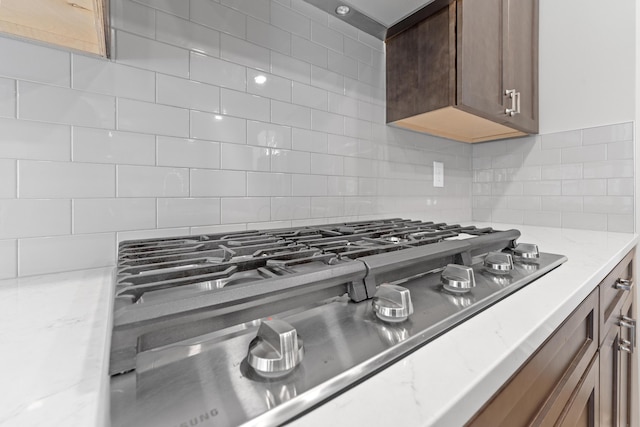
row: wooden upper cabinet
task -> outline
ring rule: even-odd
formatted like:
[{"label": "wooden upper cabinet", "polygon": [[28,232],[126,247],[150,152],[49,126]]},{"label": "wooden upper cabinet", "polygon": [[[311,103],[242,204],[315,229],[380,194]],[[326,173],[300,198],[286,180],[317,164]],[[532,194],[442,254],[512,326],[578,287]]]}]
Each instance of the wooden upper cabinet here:
[{"label": "wooden upper cabinet", "polygon": [[538,0],[437,0],[424,9],[425,18],[398,33],[391,27],[387,45],[387,122],[410,129],[467,142],[478,142],[520,136],[538,132]]},{"label": "wooden upper cabinet", "polygon": [[108,0],[0,0],[0,32],[53,44],[106,57],[109,57],[109,17]]}]

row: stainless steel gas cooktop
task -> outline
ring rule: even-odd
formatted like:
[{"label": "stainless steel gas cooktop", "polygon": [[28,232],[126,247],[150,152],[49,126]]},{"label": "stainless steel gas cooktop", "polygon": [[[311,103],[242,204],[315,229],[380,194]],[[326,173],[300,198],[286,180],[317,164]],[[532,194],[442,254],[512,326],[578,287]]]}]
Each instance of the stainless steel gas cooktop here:
[{"label": "stainless steel gas cooktop", "polygon": [[539,252],[535,244],[517,242],[520,232],[399,219],[388,219],[318,226],[130,241],[120,243],[116,280],[110,364],[111,386],[111,419],[113,426],[193,426],[279,425],[297,417],[375,373],[566,261],[564,256]]}]

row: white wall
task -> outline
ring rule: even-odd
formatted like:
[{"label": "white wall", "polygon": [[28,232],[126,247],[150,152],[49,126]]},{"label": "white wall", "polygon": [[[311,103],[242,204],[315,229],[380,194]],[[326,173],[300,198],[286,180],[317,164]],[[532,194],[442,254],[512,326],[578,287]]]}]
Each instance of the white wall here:
[{"label": "white wall", "polygon": [[605,1],[585,0],[540,0],[540,50],[539,54],[540,116],[540,133],[543,134],[624,122],[635,120],[635,0],[609,0]]}]

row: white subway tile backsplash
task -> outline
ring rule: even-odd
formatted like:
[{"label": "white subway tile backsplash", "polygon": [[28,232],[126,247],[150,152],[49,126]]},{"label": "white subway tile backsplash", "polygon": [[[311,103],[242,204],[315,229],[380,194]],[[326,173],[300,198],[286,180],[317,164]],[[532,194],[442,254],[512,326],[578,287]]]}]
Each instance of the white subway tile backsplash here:
[{"label": "white subway tile backsplash", "polygon": [[196,111],[191,111],[190,115],[191,119],[191,128],[190,133],[193,138],[224,142],[228,142],[242,144],[246,144],[246,120],[238,118]]},{"label": "white subway tile backsplash", "polygon": [[338,217],[344,215],[344,197],[315,197],[311,199],[311,217],[316,218],[325,218]]},{"label": "white subway tile backsplash", "polygon": [[326,111],[328,107],[328,91],[301,83],[293,82],[292,101],[295,104]]},{"label": "white subway tile backsplash", "polygon": [[289,55],[291,51],[291,34],[281,29],[262,21],[248,17],[247,20],[247,41],[263,47],[281,52],[281,53]]},{"label": "white subway tile backsplash", "polygon": [[326,176],[314,175],[292,175],[292,196],[328,196],[328,180]]},{"label": "white subway tile backsplash", "polygon": [[248,197],[246,198],[225,198],[221,199],[221,223],[225,224],[234,223],[259,222],[268,221],[271,219],[271,202],[269,197]]},{"label": "white subway tile backsplash", "polygon": [[258,69],[268,71],[270,67],[270,51],[264,47],[258,46],[238,38],[224,34],[222,33],[220,43],[221,47],[220,56],[224,59],[239,64]]},{"label": "white subway tile backsplash", "polygon": [[287,150],[274,149],[271,153],[271,169],[273,172],[294,173],[310,173],[310,153]]},{"label": "white subway tile backsplash", "polygon": [[70,54],[62,50],[47,48],[47,47],[16,40],[6,37],[0,37],[0,49],[2,56],[6,60],[0,61],[0,76],[69,87],[70,85]]},{"label": "white subway tile backsplash", "polygon": [[577,196],[589,196],[606,195],[607,189],[607,181],[604,179],[587,179],[583,180],[566,180],[562,181],[562,195]]},{"label": "white subway tile backsplash", "polygon": [[634,206],[634,201],[633,197],[613,196],[586,196],[584,199],[584,212],[586,212],[616,214],[633,214]]},{"label": "white subway tile backsplash", "polygon": [[118,165],[117,175],[118,197],[185,197],[189,195],[189,170],[182,168],[158,167]]},{"label": "white subway tile backsplash", "polygon": [[328,57],[327,48],[308,40],[292,34],[291,45],[291,55],[295,58],[312,64],[316,66],[326,68],[328,65]]},{"label": "white subway tile backsplash", "polygon": [[336,73],[356,79],[358,78],[358,62],[351,58],[340,53],[329,50],[328,53],[328,69]]},{"label": "white subway tile backsplash", "polygon": [[328,134],[328,154],[334,154],[344,156],[358,156],[359,140],[351,137],[340,135]]},{"label": "white subway tile backsplash", "polygon": [[542,211],[561,212],[583,212],[583,197],[579,196],[564,196],[545,196],[541,197],[542,205]]},{"label": "white subway tile backsplash", "polygon": [[311,110],[311,128],[316,131],[326,132],[332,134],[344,134],[345,125],[344,123],[345,117],[341,115],[318,110]]},{"label": "white subway tile backsplash", "polygon": [[16,101],[17,97],[16,86],[16,81],[10,79],[0,78],[0,116],[3,117],[16,118]]},{"label": "white subway tile backsplash", "polygon": [[16,277],[17,273],[17,240],[0,240],[0,259],[4,260],[0,264],[0,279],[5,279],[12,278]]},{"label": "white subway tile backsplash", "polygon": [[193,197],[241,197],[247,195],[247,173],[243,171],[214,170],[198,169],[192,169],[190,172],[190,195]]},{"label": "white subway tile backsplash", "polygon": [[344,163],[344,174],[349,176],[368,177],[374,177],[378,175],[378,165],[375,161],[368,159],[359,158],[351,157],[345,157],[343,161]]},{"label": "white subway tile backsplash", "polygon": [[218,113],[220,112],[220,87],[167,75],[158,74],[157,81],[157,99],[158,103],[172,106]]},{"label": "white subway tile backsplash", "polygon": [[275,197],[271,199],[271,219],[275,221],[298,219],[304,219],[309,218],[311,214],[310,201],[310,197]]},{"label": "white subway tile backsplash", "polygon": [[573,131],[569,131],[550,134],[541,136],[541,146],[542,150],[555,149],[569,147],[574,147],[582,145],[582,130],[575,130]]},{"label": "white subway tile backsplash", "polygon": [[303,61],[280,54],[276,52],[271,52],[271,72],[275,74],[291,80],[298,81],[309,84],[311,79],[311,65]]},{"label": "white subway tile backsplash", "polygon": [[13,200],[0,200],[0,239],[62,235],[71,234],[71,200],[50,199],[46,200],[27,200],[13,199]]},{"label": "white subway tile backsplash", "polygon": [[378,38],[371,35],[360,30],[358,32],[358,40],[367,45],[378,51],[384,51],[384,42]]},{"label": "white subway tile backsplash", "polygon": [[116,244],[114,233],[94,234],[20,239],[18,243],[18,275],[25,276],[110,266],[115,264]]},{"label": "white subway tile backsplash", "polygon": [[77,198],[100,197],[115,197],[115,167],[111,165],[80,163],[18,160],[18,198]]},{"label": "white subway tile backsplash", "polygon": [[158,228],[164,228],[216,224],[220,223],[220,199],[216,198],[159,198],[157,203],[158,221]]},{"label": "white subway tile backsplash", "polygon": [[244,38],[246,34],[246,15],[218,3],[208,0],[189,0],[190,12],[190,17],[192,21],[209,27],[219,31],[239,37]]},{"label": "white subway tile backsplash", "polygon": [[342,53],[344,49],[343,44],[343,34],[317,22],[311,22],[311,40],[316,43],[337,52]]},{"label": "white subway tile backsplash", "polygon": [[81,127],[73,127],[72,157],[74,162],[154,165],[156,160],[155,136],[151,135]]},{"label": "white subway tile backsplash", "polygon": [[221,146],[221,168],[226,169],[250,171],[270,171],[270,149],[266,148],[252,146],[232,144],[223,144]]},{"label": "white subway tile backsplash", "polygon": [[369,140],[372,138],[372,134],[373,130],[371,122],[356,119],[344,116],[344,133],[345,135],[362,139]]},{"label": "white subway tile backsplash", "polygon": [[628,141],[633,139],[633,123],[629,122],[627,123],[596,127],[583,130],[583,145],[600,144],[619,141]]},{"label": "white subway tile backsplash", "polygon": [[203,82],[242,91],[246,89],[246,78],[245,67],[215,58],[212,58],[195,52],[191,52],[190,57],[190,77],[192,81]]},{"label": "white subway tile backsplash", "polygon": [[311,155],[311,174],[332,175],[343,175],[344,170],[343,157],[330,155],[313,153]]},{"label": "white subway tile backsplash", "polygon": [[0,199],[12,199],[16,197],[17,193],[17,161],[12,159],[0,159]]},{"label": "white subway tile backsplash", "polygon": [[269,21],[270,11],[270,0],[221,0],[221,3],[247,15],[264,21]]},{"label": "white subway tile backsplash", "polygon": [[630,233],[634,232],[634,215],[620,215],[608,214],[607,217],[607,227],[608,231],[617,232],[623,232]]},{"label": "white subway tile backsplash", "polygon": [[585,213],[562,212],[562,228],[568,228],[583,229],[599,231],[606,231],[608,224],[607,214]]},{"label": "white subway tile backsplash", "polygon": [[631,178],[613,178],[611,179],[607,179],[607,195],[612,196],[634,196],[634,180]]},{"label": "white subway tile backsplash", "polygon": [[189,2],[187,1],[175,2],[175,0],[135,0],[137,2],[174,15],[187,19],[189,18]]},{"label": "white subway tile backsplash", "polygon": [[110,3],[111,11],[113,12],[111,22],[110,20],[111,27],[119,30],[123,30],[151,38],[155,38],[155,18],[156,16],[155,9],[127,0],[118,0]]},{"label": "white subway tile backsplash", "polygon": [[318,8],[308,3],[303,0],[291,0],[291,8],[308,17],[313,20],[321,23],[327,26],[328,22],[328,15],[324,12]]},{"label": "white subway tile backsplash", "polygon": [[327,153],[328,148],[328,135],[325,133],[308,130],[304,129],[292,128],[292,149],[299,151],[303,151],[323,153]]},{"label": "white subway tile backsplash", "polygon": [[166,13],[156,12],[156,39],[163,42],[215,57],[219,56],[220,52],[220,33],[212,29]]},{"label": "white subway tile backsplash", "polygon": [[271,121],[278,124],[295,127],[308,129],[311,128],[311,109],[295,105],[274,100],[271,100]]},{"label": "white subway tile backsplash", "polygon": [[74,234],[96,233],[129,230],[156,228],[156,203],[154,198],[126,198],[120,199],[112,198],[110,199],[77,199],[73,201],[73,230]]},{"label": "white subway tile backsplash", "polygon": [[354,117],[358,117],[358,101],[352,98],[342,95],[330,92],[328,94],[328,110],[329,112],[345,116]]},{"label": "white subway tile backsplash", "polygon": [[274,1],[275,2],[271,2],[270,11],[270,20],[271,24],[280,28],[286,31],[308,39],[310,38],[310,19]]},{"label": "white subway tile backsplash", "polygon": [[269,123],[247,120],[247,144],[260,146],[264,147],[275,148],[291,149],[292,143],[292,129],[289,127]]},{"label": "white subway tile backsplash", "polygon": [[359,194],[358,189],[359,183],[357,177],[335,176],[328,176],[327,179],[327,196],[355,196]]},{"label": "white subway tile backsplash", "polygon": [[633,141],[623,141],[619,142],[615,142],[607,144],[607,160],[628,159],[633,159],[633,149],[634,145]]},{"label": "white subway tile backsplash", "polygon": [[548,227],[561,227],[562,223],[562,214],[558,212],[542,212],[524,211],[523,218],[523,224],[530,225]]},{"label": "white subway tile backsplash", "polygon": [[118,103],[118,129],[120,130],[171,136],[189,136],[189,112],[187,109],[119,98]]},{"label": "white subway tile backsplash", "polygon": [[133,240],[153,238],[175,237],[189,235],[190,231],[190,227],[183,227],[179,228],[171,228],[147,230],[125,231],[116,233],[117,243],[128,240]]},{"label": "white subway tile backsplash", "polygon": [[247,196],[291,196],[291,175],[283,173],[275,173],[247,172]]},{"label": "white subway tile backsplash", "polygon": [[157,163],[160,166],[191,167],[194,168],[219,168],[220,164],[220,144],[216,142],[179,138],[157,136],[157,154],[158,158]]},{"label": "white subway tile backsplash", "polygon": [[562,164],[571,163],[584,163],[600,161],[606,158],[606,145],[600,144],[586,147],[574,147],[562,149]]},{"label": "white subway tile backsplash", "polygon": [[371,65],[372,63],[372,49],[368,46],[360,41],[354,40],[349,37],[344,37],[344,52],[346,56],[356,59],[361,62]]},{"label": "white subway tile backsplash", "polygon": [[311,66],[311,85],[325,90],[341,94],[345,93],[345,78],[340,74],[315,66]]},{"label": "white subway tile backsplash", "polygon": [[528,153],[523,155],[523,160],[524,164],[532,166],[537,165],[552,165],[557,164],[566,163],[562,155],[562,149],[548,149],[542,150],[538,148],[534,148]]},{"label": "white subway tile backsplash", "polygon": [[548,165],[542,166],[541,171],[541,179],[546,180],[571,179],[581,179],[583,176],[583,164],[568,164],[566,165]]},{"label": "white subway tile backsplash", "polygon": [[52,124],[0,118],[0,158],[46,160],[69,160],[71,151],[71,128],[67,125]]},{"label": "white subway tile backsplash", "polygon": [[18,106],[18,117],[22,119],[104,128],[115,128],[115,101],[114,97],[59,87],[19,81],[18,86],[19,101]]},{"label": "white subway tile backsplash", "polygon": [[183,49],[153,40],[121,31],[116,31],[116,42],[117,62],[143,69],[179,76],[185,78],[189,76],[189,52]]},{"label": "white subway tile backsplash", "polygon": [[584,166],[583,173],[585,179],[590,178],[618,178],[633,177],[634,173],[634,165],[633,160],[612,160],[608,161],[602,161],[586,163]]},{"label": "white subway tile backsplash", "polygon": [[344,21],[336,17],[330,15],[328,21],[328,26],[340,32],[345,35],[350,37],[353,39],[357,39],[359,30],[355,27],[350,25]]},{"label": "white subway tile backsplash", "polygon": [[152,102],[155,100],[155,73],[100,59],[74,54],[72,58],[72,87],[83,91],[94,92],[115,96],[135,99]]},{"label": "white subway tile backsplash", "polygon": [[260,71],[247,68],[247,92],[264,97],[290,102],[292,97],[292,80],[286,79]]},{"label": "white subway tile backsplash", "polygon": [[231,90],[227,89],[221,89],[221,112],[227,115],[247,118],[252,120],[269,121],[270,117],[270,99],[259,96]]}]

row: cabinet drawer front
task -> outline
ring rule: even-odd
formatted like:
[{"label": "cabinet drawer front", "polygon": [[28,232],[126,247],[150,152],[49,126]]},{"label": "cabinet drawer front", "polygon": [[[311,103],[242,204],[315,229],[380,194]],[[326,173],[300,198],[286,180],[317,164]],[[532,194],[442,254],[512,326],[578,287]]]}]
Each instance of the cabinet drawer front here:
[{"label": "cabinet drawer front", "polygon": [[558,418],[567,404],[597,351],[598,323],[598,292],[596,289],[569,317],[487,404],[467,425],[472,426],[511,427]]},{"label": "cabinet drawer front", "polygon": [[617,313],[619,313],[622,305],[629,291],[616,288],[616,283],[620,280],[629,280],[632,286],[635,286],[635,275],[633,261],[635,252],[633,249],[612,271],[600,284],[600,336],[599,341],[601,345],[605,337],[611,327],[617,327],[618,317]]}]

